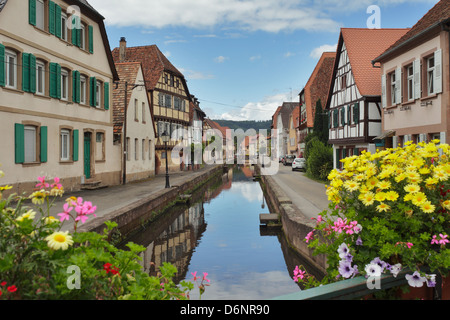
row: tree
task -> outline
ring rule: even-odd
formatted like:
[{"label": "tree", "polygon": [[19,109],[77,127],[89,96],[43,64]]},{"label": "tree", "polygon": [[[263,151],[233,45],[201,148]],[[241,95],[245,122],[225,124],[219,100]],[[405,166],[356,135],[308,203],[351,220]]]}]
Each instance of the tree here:
[{"label": "tree", "polygon": [[321,141],[325,144],[328,144],[328,127],[327,123],[328,119],[327,115],[323,111],[320,98],[316,101],[316,105],[314,123],[313,131],[314,135],[318,137],[320,141]]}]

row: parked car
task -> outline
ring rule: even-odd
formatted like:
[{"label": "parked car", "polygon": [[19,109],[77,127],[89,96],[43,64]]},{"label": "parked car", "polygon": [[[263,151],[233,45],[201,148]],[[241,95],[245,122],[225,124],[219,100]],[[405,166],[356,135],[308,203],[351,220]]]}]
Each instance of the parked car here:
[{"label": "parked car", "polygon": [[286,155],[284,159],[283,165],[284,164],[285,166],[289,165],[292,165],[293,161],[294,161],[295,157],[294,155]]},{"label": "parked car", "polygon": [[292,171],[299,169],[300,170],[305,171],[306,169],[306,159],[304,158],[295,158],[292,164]]}]

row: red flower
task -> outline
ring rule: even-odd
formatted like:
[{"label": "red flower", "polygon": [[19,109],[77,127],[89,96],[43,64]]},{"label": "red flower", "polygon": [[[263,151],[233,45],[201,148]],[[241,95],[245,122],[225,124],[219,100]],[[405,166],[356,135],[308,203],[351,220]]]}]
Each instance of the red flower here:
[{"label": "red flower", "polygon": [[0,283],[1,286],[5,286],[7,283],[8,282],[4,281]]},{"label": "red flower", "polygon": [[10,286],[9,287],[8,285],[7,290],[12,293],[16,291],[17,291],[17,287],[14,285]]},{"label": "red flower", "polygon": [[105,263],[103,267],[106,272],[106,273],[110,273],[110,272],[114,275],[119,274],[120,277],[119,269],[116,267],[111,265],[113,264],[109,263]]}]

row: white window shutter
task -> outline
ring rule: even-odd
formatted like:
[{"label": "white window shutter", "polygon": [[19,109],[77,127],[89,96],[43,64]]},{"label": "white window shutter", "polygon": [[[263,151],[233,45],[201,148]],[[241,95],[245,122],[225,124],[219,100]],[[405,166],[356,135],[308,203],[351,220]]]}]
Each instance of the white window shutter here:
[{"label": "white window shutter", "polygon": [[440,49],[434,53],[435,66],[434,79],[435,93],[441,93],[442,91],[442,50]]},{"label": "white window shutter", "polygon": [[381,97],[382,103],[382,108],[386,108],[387,101],[386,92],[386,75],[384,74],[383,73],[381,81],[382,83],[382,99]]},{"label": "white window shutter", "polygon": [[413,66],[413,70],[414,76],[413,80],[414,86],[414,99],[420,99],[421,97],[421,72],[420,59],[418,59],[414,61]]},{"label": "white window shutter", "polygon": [[446,144],[446,132],[440,132],[440,144]]},{"label": "white window shutter", "polygon": [[402,85],[401,76],[401,68],[397,68],[395,78],[396,76],[395,90],[395,94],[396,104],[400,104],[402,101],[402,96],[401,83]]}]

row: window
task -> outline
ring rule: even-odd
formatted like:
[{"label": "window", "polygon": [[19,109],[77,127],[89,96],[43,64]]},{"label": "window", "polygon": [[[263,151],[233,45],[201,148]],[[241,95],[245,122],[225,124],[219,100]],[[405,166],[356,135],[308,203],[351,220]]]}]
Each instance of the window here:
[{"label": "window", "polygon": [[101,99],[102,85],[100,81],[96,81],[95,96],[95,105],[96,107],[100,107],[101,103]]},{"label": "window", "polygon": [[408,101],[414,100],[414,70],[413,65],[411,65],[406,67],[407,83],[407,97]]},{"label": "window", "polygon": [[152,142],[150,139],[148,143],[149,153],[149,160],[153,159],[152,158]]},{"label": "window", "polygon": [[46,77],[45,72],[45,62],[41,60],[36,60],[36,94],[43,95],[45,95],[45,81]]},{"label": "window", "polygon": [[60,96],[62,100],[68,100],[69,79],[69,74],[68,70],[64,69],[61,69],[61,94]]},{"label": "window", "polygon": [[104,132],[96,132],[96,142],[95,157],[96,161],[101,161],[105,160],[105,136]]},{"label": "window", "polygon": [[396,100],[396,73],[394,72],[390,74],[390,91],[391,105],[393,105],[397,103]]},{"label": "window", "polygon": [[66,129],[62,129],[61,132],[60,136],[61,140],[60,150],[61,150],[60,160],[63,161],[68,161],[70,158],[70,144],[71,146],[70,139],[70,130]]},{"label": "window", "polygon": [[145,102],[142,102],[142,122],[145,123],[146,123],[146,113],[145,109],[146,110],[145,106]]},{"label": "window", "polygon": [[87,88],[87,80],[85,76],[81,75],[80,78],[80,104],[86,104]]},{"label": "window", "polygon": [[135,121],[139,121],[138,114],[139,110],[137,109],[139,109],[138,106],[138,101],[136,98],[134,101],[134,117]]},{"label": "window", "polygon": [[6,87],[13,88],[17,88],[17,54],[13,51],[9,50],[5,50],[5,83]]},{"label": "window", "polygon": [[145,160],[146,156],[145,158],[145,139],[142,139],[142,143],[141,147],[142,151],[142,160]]},{"label": "window", "polygon": [[138,149],[139,151],[138,144],[138,140],[136,137],[135,142],[135,151],[134,149],[135,153],[135,160],[139,160],[138,155],[139,154]]},{"label": "window", "polygon": [[29,163],[36,162],[37,160],[37,152],[36,148],[37,144],[37,127],[33,126],[24,126],[24,163]]},{"label": "window", "polygon": [[35,19],[36,17],[35,26],[38,28],[44,30],[45,28],[45,5],[43,0],[37,0],[35,1],[36,5],[36,12]]},{"label": "window", "polygon": [[61,39],[66,41],[68,40],[67,23],[67,15],[63,12],[61,12]]},{"label": "window", "polygon": [[126,139],[126,143],[125,147],[126,151],[125,150],[126,154],[127,161],[130,161],[130,149],[129,151],[130,145],[130,139],[128,136]]},{"label": "window", "polygon": [[79,46],[81,49],[85,49],[86,37],[86,28],[84,24],[81,24],[80,28],[79,37],[80,37],[79,42]]},{"label": "window", "polygon": [[345,74],[341,76],[341,90],[343,90],[347,88],[347,75]]},{"label": "window", "polygon": [[434,84],[435,70],[435,60],[434,55],[426,60],[427,70],[427,83],[428,95],[434,94],[435,92]]}]

